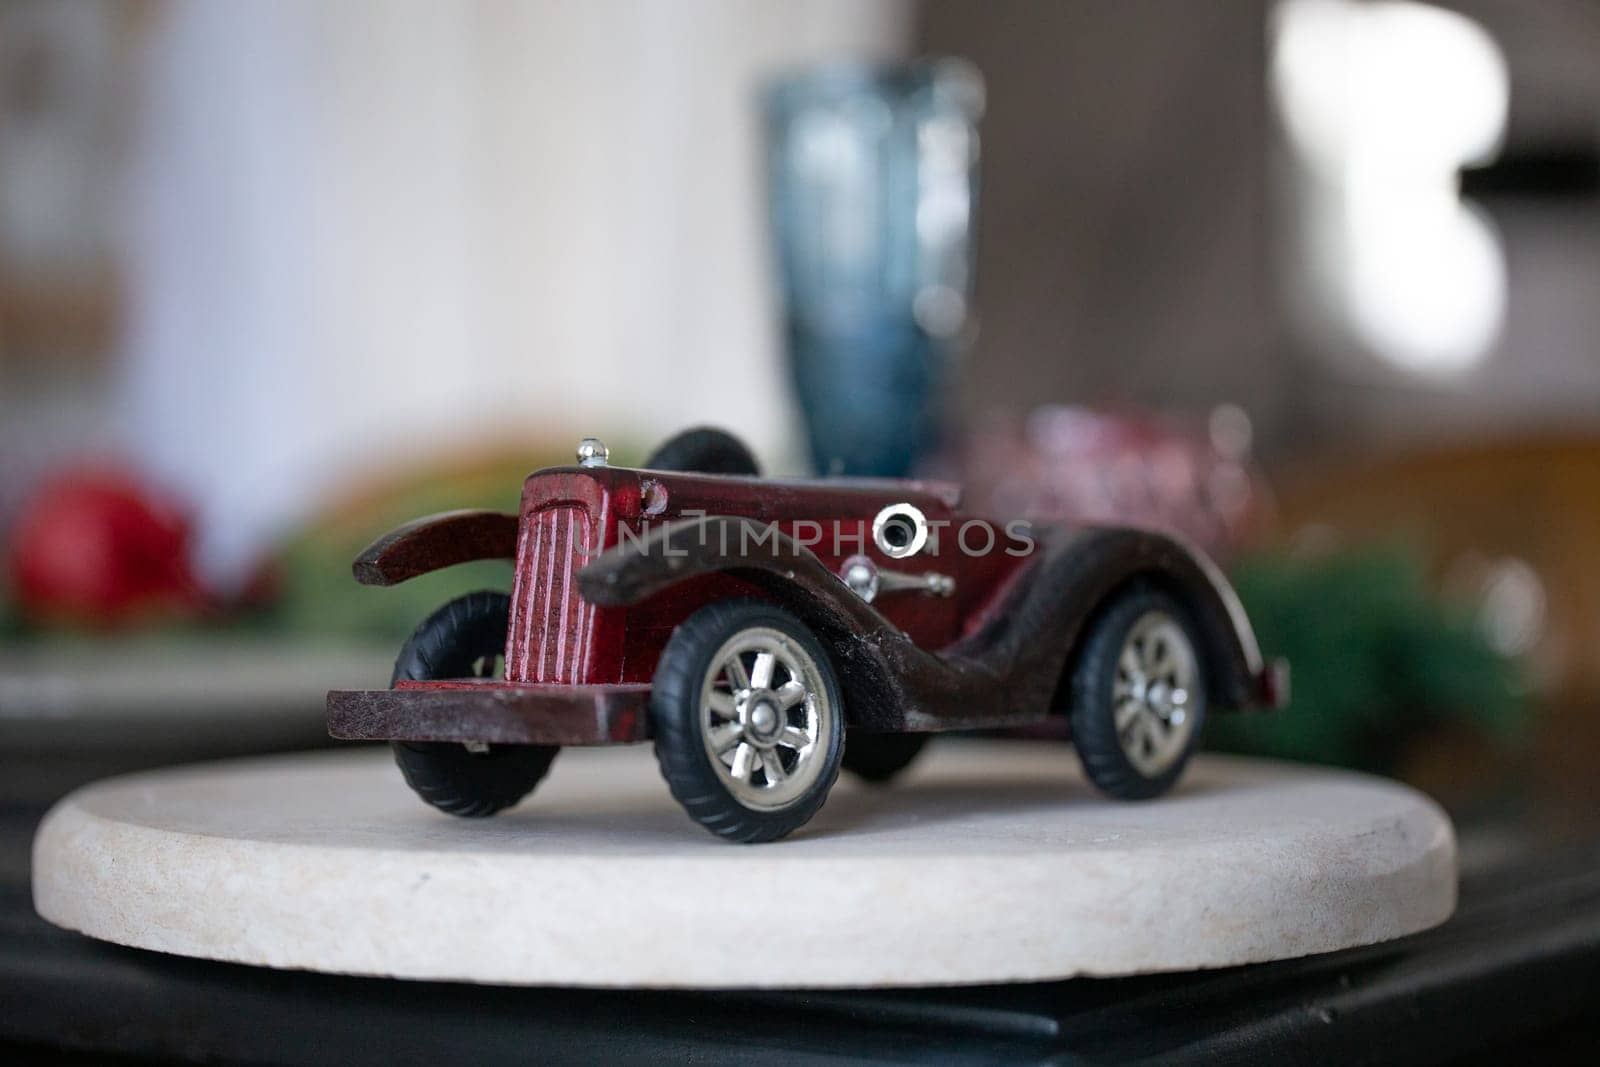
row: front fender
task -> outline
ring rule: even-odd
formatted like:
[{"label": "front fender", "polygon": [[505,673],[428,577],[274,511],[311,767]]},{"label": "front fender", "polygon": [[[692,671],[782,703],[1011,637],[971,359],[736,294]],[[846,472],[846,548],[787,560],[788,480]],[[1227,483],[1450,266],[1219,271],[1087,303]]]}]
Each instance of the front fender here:
[{"label": "front fender", "polygon": [[415,520],[385,534],[365,549],[352,564],[353,575],[362,585],[390,586],[451,565],[483,559],[511,559],[515,554],[518,520],[515,515],[485,510],[460,510],[431,515]]},{"label": "front fender", "polygon": [[630,538],[600,554],[576,575],[583,598],[599,606],[619,606],[637,603],[683,580],[719,572],[737,573],[777,593],[780,602],[811,622],[869,632],[899,632],[897,628],[858,596],[805,546],[777,530],[772,524],[738,516],[707,516],[673,522],[658,528],[641,538]]},{"label": "front fender", "polygon": [[948,672],[936,656],[917,647],[908,636],[855,593],[805,546],[778,531],[771,524],[743,517],[711,516],[675,522],[652,531],[647,537],[618,545],[601,554],[577,575],[580,592],[587,601],[604,607],[634,604],[681,581],[718,572],[733,573],[761,588],[771,600],[798,615],[832,651],[845,693],[848,722],[876,729],[937,728],[943,714],[907,688],[915,679]]}]

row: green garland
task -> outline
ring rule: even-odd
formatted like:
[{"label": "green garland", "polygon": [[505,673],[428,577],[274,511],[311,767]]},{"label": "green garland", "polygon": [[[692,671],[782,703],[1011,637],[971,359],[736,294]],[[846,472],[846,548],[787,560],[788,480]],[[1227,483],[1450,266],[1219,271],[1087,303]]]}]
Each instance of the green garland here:
[{"label": "green garland", "polygon": [[1525,733],[1527,713],[1518,665],[1496,653],[1478,633],[1469,614],[1455,609],[1429,591],[1422,562],[1404,550],[1369,546],[1306,559],[1279,553],[1250,557],[1237,564],[1232,577],[1266,655],[1287,657],[1292,666],[1292,703],[1274,714],[1216,716],[1207,728],[1207,747],[1378,771],[1392,770],[1407,739],[1445,723],[1466,723],[1503,745],[1515,744]]}]

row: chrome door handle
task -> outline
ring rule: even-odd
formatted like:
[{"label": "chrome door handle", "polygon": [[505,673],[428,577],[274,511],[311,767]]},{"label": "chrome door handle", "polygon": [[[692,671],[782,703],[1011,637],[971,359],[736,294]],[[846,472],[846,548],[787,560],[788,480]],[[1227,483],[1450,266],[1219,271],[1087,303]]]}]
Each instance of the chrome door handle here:
[{"label": "chrome door handle", "polygon": [[931,571],[919,575],[880,569],[869,557],[857,556],[846,560],[841,569],[841,579],[865,601],[871,603],[881,594],[901,592],[920,592],[933,596],[948,597],[955,591],[955,581],[951,576]]},{"label": "chrome door handle", "polygon": [[954,578],[934,571],[916,575],[893,571],[879,571],[879,594],[906,591],[920,591],[934,596],[947,597],[953,594],[955,586]]}]

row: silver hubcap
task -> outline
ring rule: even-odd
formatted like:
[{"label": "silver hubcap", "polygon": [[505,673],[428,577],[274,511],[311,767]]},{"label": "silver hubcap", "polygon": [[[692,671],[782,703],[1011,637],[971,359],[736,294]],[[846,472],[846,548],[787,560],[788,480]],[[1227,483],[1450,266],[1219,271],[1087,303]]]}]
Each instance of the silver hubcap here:
[{"label": "silver hubcap", "polygon": [[754,627],[736,633],[715,652],[700,692],[700,722],[707,753],[725,786],[742,805],[754,809],[770,810],[783,808],[806,794],[824,771],[824,753],[830,750],[836,721],[817,663],[785,633],[767,627]]},{"label": "silver hubcap", "polygon": [[[504,659],[502,650],[483,655],[475,660],[472,666],[472,676],[482,678],[502,678],[504,670]],[[478,741],[463,742],[463,747],[472,755],[488,755],[491,750],[489,743]]]},{"label": "silver hubcap", "polygon": [[1122,751],[1134,768],[1147,777],[1155,777],[1168,770],[1186,749],[1196,723],[1192,710],[1197,676],[1196,655],[1184,629],[1173,617],[1157,609],[1141,616],[1130,629],[1119,658],[1113,689],[1114,721]]}]

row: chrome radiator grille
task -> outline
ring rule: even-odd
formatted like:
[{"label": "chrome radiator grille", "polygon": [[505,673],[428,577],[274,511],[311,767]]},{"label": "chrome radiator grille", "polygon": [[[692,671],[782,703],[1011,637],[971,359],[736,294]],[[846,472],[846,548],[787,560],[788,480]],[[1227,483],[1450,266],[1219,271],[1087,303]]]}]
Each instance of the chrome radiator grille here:
[{"label": "chrome radiator grille", "polygon": [[590,518],[583,508],[567,506],[549,508],[522,518],[507,651],[506,678],[516,681],[577,683],[583,681],[594,609],[579,596],[575,573],[586,561],[583,551],[590,537]]}]

